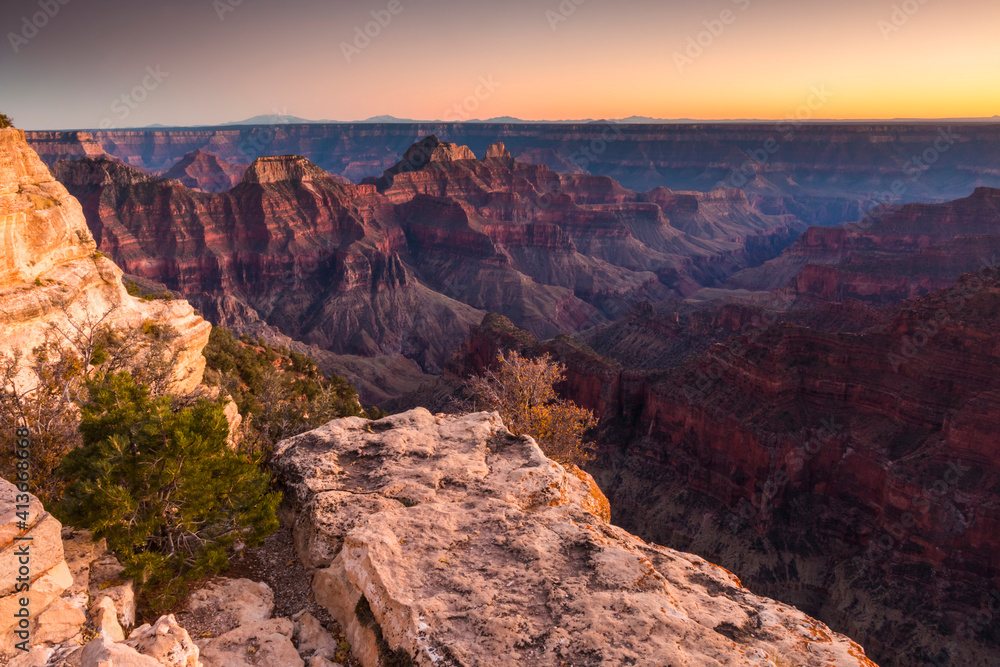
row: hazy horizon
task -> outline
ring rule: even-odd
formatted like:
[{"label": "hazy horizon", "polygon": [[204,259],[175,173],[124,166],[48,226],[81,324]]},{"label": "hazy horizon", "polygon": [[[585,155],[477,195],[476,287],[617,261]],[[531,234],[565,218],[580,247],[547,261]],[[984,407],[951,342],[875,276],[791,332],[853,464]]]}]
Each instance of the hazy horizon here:
[{"label": "hazy horizon", "polygon": [[948,4],[919,0],[868,3],[858,0],[822,6],[786,1],[739,0],[611,3],[598,0],[519,1],[507,4],[379,0],[358,4],[304,0],[276,3],[259,0],[198,0],[84,3],[72,0],[11,0],[1,11],[6,44],[0,48],[1,109],[25,129],[130,128],[152,126],[212,126],[275,113],[350,123],[381,115],[448,122],[511,116],[527,121],[627,118],[634,115],[662,119],[778,121],[788,119],[837,121],[995,117],[1000,111],[1000,41],[994,39],[1000,5],[982,0],[961,0]]},{"label": "hazy horizon", "polygon": [[[595,119],[527,119],[515,118],[509,121],[498,118],[451,121],[440,119],[404,119],[382,115],[365,119],[348,120],[326,119],[306,119],[289,114],[284,116],[263,114],[244,119],[217,123],[196,123],[187,125],[156,123],[140,126],[113,126],[106,128],[81,126],[51,127],[27,127],[14,118],[15,126],[25,130],[42,132],[118,130],[192,129],[207,128],[305,124],[309,125],[410,124],[428,125],[471,124],[495,125],[508,124],[540,125],[619,124],[626,127],[630,125],[719,125],[734,124],[759,125],[784,124],[788,119],[744,118],[722,119],[662,118],[651,118],[645,117],[641,120],[632,120],[639,117]],[[990,117],[941,118],[862,118],[830,119],[818,118],[800,122],[796,121],[796,126],[821,125],[879,124],[966,123],[972,124],[1000,122],[1000,114]]]}]

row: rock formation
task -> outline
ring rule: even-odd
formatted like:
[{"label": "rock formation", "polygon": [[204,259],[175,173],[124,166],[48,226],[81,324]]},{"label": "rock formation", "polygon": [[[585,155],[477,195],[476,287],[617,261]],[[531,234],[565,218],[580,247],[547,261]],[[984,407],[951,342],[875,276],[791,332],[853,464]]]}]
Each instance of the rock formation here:
[{"label": "rock formation", "polygon": [[752,594],[732,574],[697,557],[646,543],[607,522],[608,504],[589,474],[548,460],[532,439],[512,436],[493,413],[445,416],[418,409],[374,422],[353,418],[338,420],[279,444],[276,465],[295,511],[295,534],[301,560],[317,569],[313,584],[315,596],[348,632],[355,655],[365,665],[556,665],[567,664],[706,665],[873,665],[860,647],[795,609]]},{"label": "rock formation", "polygon": [[164,178],[177,180],[186,187],[205,192],[223,192],[230,189],[239,183],[248,165],[244,164],[233,164],[200,150],[196,150],[185,155],[167,171],[158,174]]},{"label": "rock formation", "polygon": [[[499,311],[542,338],[580,329],[620,316],[631,304],[717,283],[734,271],[767,260],[793,239],[802,225],[789,216],[764,216],[739,191],[723,190],[703,195],[658,190],[647,195],[631,192],[606,177],[555,174],[546,167],[515,162],[499,144],[478,161],[468,148],[443,142],[432,136],[412,146],[384,176],[357,186],[338,182],[302,156],[266,157],[254,161],[235,188],[216,195],[193,192],[176,181],[157,179],[116,161],[100,158],[58,164],[58,176],[80,199],[100,248],[131,273],[158,281],[188,297],[216,323],[256,334],[268,329],[337,355],[404,356],[416,361],[424,372],[439,374],[446,358],[487,310]],[[363,392],[366,382],[349,374]]]},{"label": "rock formation", "polygon": [[885,207],[872,213],[862,221],[835,228],[810,228],[785,252],[762,266],[745,270],[730,278],[730,285],[756,290],[777,289],[804,301],[837,302],[852,299],[875,304],[891,303],[948,287],[962,274],[1000,263],[1000,190],[982,187],[963,199],[940,204],[911,204],[901,207]]},{"label": "rock formation", "polygon": [[201,351],[207,343],[210,327],[184,300],[148,302],[129,296],[121,280],[122,272],[113,262],[99,253],[79,204],[53,176],[25,141],[22,131],[15,129],[0,130],[0,237],[3,243],[0,264],[0,354],[12,355],[15,350],[27,355],[57,329],[70,335],[76,326],[86,328],[101,321],[115,328],[137,328],[147,320],[169,323],[179,334],[176,344],[180,352],[176,383],[178,391],[189,391],[200,383],[205,363]]}]

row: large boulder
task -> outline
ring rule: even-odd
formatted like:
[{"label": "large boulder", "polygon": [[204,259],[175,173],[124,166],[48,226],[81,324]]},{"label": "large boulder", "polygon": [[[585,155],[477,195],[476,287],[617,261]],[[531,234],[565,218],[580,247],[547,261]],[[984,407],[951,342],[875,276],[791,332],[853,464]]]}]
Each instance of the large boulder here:
[{"label": "large boulder", "polygon": [[[716,665],[873,666],[861,647],[794,608],[750,593],[732,574],[696,556],[649,544],[606,521],[607,502],[587,474],[549,461],[531,438],[512,436],[494,412],[446,417],[418,409],[373,422],[358,418],[342,419],[278,444],[275,467],[297,514],[296,532],[321,528],[332,558],[314,577],[314,595],[346,631],[356,657],[367,667],[389,664],[559,665],[563,664]],[[304,562],[315,562],[321,551],[314,540],[298,539]],[[358,506],[344,500],[344,493],[359,500]],[[369,509],[368,516],[358,516],[357,506]]]},{"label": "large boulder", "polygon": [[81,656],[81,667],[163,667],[160,662],[153,658],[141,654],[133,648],[121,643],[116,643],[113,639],[102,633],[83,648]]},{"label": "large boulder", "polygon": [[199,667],[199,649],[184,628],[177,623],[173,615],[161,616],[153,626],[146,624],[135,629],[125,644],[141,654],[154,658],[163,667]]},{"label": "large boulder", "polygon": [[184,617],[185,623],[189,626],[209,627],[215,635],[222,635],[241,626],[258,623],[270,619],[274,609],[274,593],[267,584],[246,579],[234,579],[220,578],[191,594],[187,602]]},{"label": "large boulder", "polygon": [[242,626],[206,643],[201,651],[201,660],[203,667],[304,667],[305,663],[300,657],[292,641],[294,626],[290,619],[272,619],[262,622]]}]

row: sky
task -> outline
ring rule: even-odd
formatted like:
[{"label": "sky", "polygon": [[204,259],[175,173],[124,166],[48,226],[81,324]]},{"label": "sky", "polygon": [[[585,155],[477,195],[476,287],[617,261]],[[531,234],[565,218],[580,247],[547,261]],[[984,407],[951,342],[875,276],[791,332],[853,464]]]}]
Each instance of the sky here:
[{"label": "sky", "polygon": [[208,125],[279,113],[312,119],[359,120],[382,114],[405,118],[454,121],[505,116],[534,120],[622,118],[635,115],[667,119],[834,119],[991,117],[1000,113],[1000,3],[995,0],[528,0],[359,0],[4,0],[0,9],[0,110],[25,129],[64,129],[166,125]]}]

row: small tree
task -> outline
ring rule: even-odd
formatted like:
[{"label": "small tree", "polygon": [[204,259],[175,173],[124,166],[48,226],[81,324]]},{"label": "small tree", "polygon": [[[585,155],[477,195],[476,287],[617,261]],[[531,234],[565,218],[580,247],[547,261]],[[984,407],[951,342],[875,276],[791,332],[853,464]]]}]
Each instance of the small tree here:
[{"label": "small tree", "polygon": [[58,512],[73,525],[89,528],[99,538],[104,538],[142,589],[145,598],[156,610],[174,601],[184,581],[221,571],[228,565],[228,550],[238,542],[254,547],[279,526],[276,514],[281,494],[270,490],[270,475],[227,446],[228,425],[220,402],[201,399],[184,408],[171,396],[152,397],[147,387],[136,383],[127,372],[98,376],[88,383],[90,400],[81,407],[82,446],[67,455],[60,471],[69,483]]},{"label": "small tree", "polygon": [[557,396],[553,386],[564,378],[565,366],[552,360],[548,355],[534,359],[525,358],[516,351],[510,351],[506,356],[502,351],[497,358],[497,368],[469,380],[469,387],[479,406],[498,411],[509,430],[516,435],[530,435],[536,440],[548,457],[565,464],[583,464],[589,457],[590,444],[583,442],[583,433],[597,424],[591,412]]},{"label": "small tree", "polygon": [[13,118],[5,114],[0,114],[0,129],[8,128],[13,126]]}]

